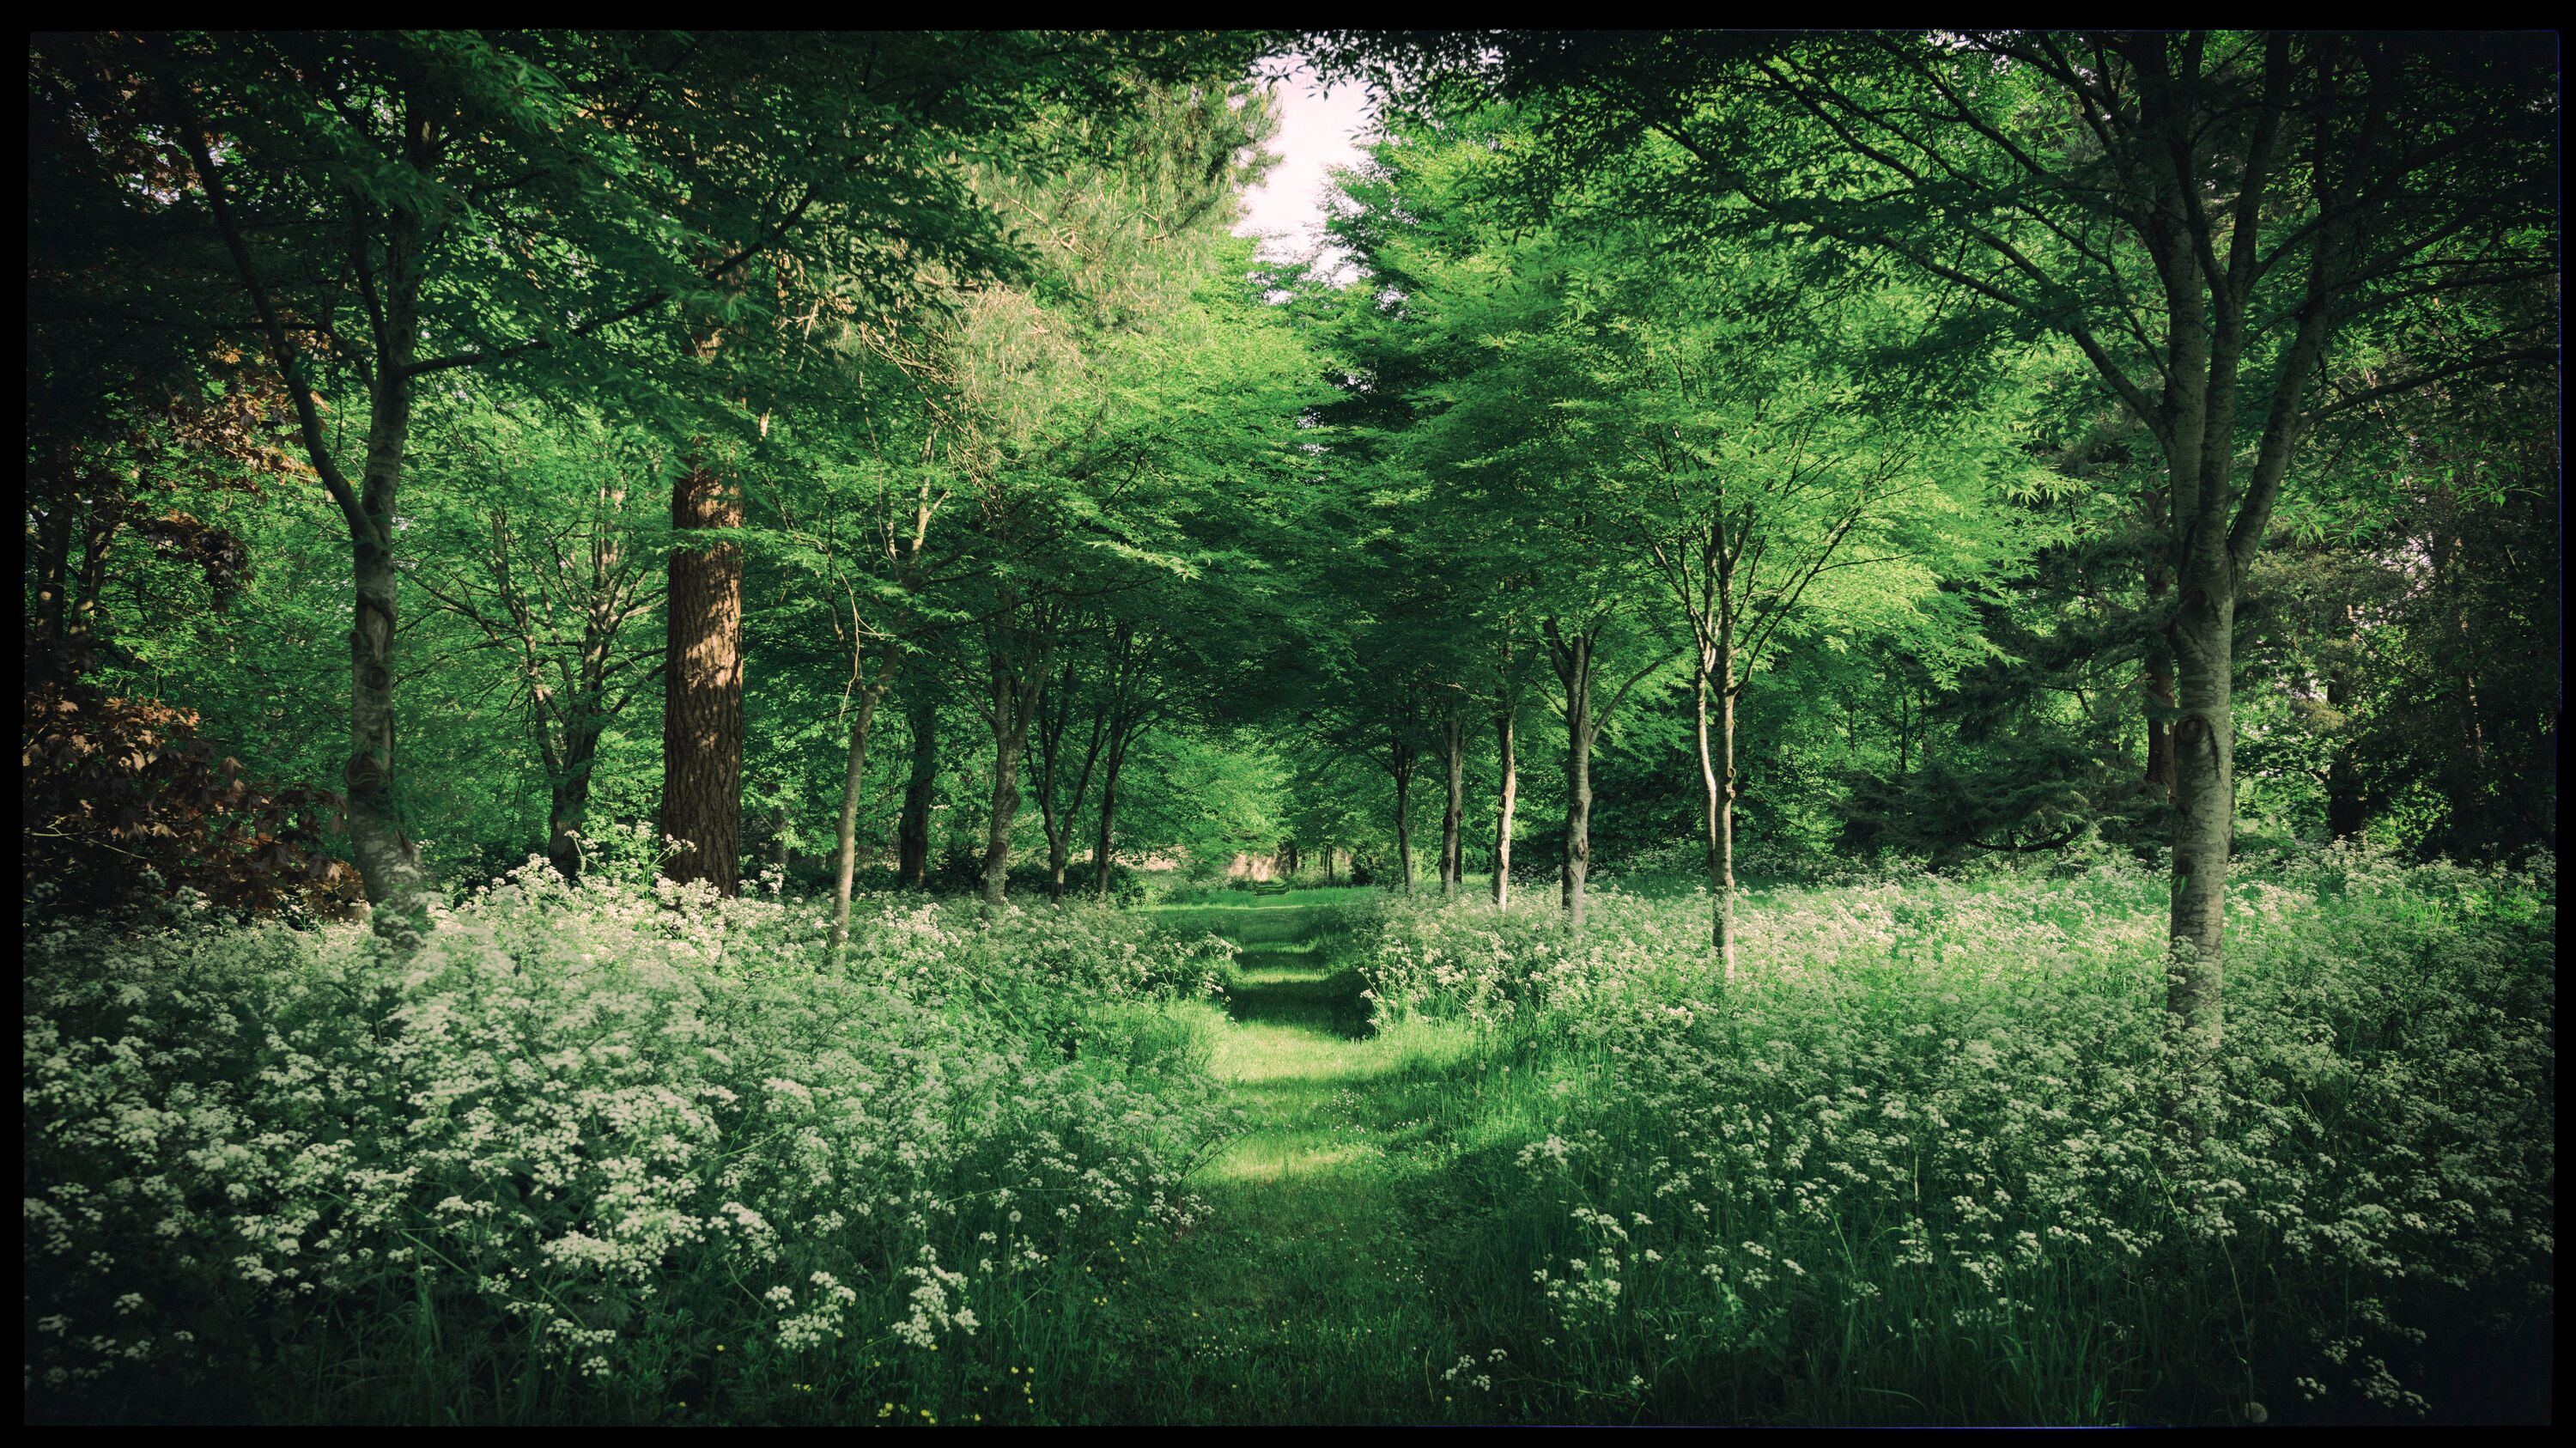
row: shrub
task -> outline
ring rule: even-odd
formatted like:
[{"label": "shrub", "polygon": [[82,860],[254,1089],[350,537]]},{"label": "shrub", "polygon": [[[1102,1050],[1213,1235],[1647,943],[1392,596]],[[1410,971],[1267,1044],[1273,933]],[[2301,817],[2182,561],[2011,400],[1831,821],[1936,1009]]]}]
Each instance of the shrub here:
[{"label": "shrub", "polygon": [[573,887],[537,861],[440,916],[425,949],[399,960],[357,927],[217,929],[188,907],[115,925],[31,916],[22,1014],[29,1415],[407,1419],[790,1418],[863,1397],[941,1413],[1034,1352],[1084,1268],[1194,1218],[1181,1169],[1222,1128],[1179,997],[1201,991],[1228,952],[1095,909],[1045,910],[981,922],[970,904],[886,903],[861,918],[845,968],[821,972],[824,911],[810,903],[636,885],[613,856]]},{"label": "shrub", "polygon": [[2443,1336],[2548,1321],[2554,1228],[2554,875],[2416,868],[2341,849],[2234,882],[2229,928],[2227,1041],[2206,1065],[2168,1043],[2158,960],[2166,921],[2162,878],[2104,867],[2073,881],[2014,875],[1754,894],[1740,912],[1741,967],[1732,985],[1716,979],[1705,943],[1706,899],[1656,902],[1605,892],[1586,940],[1570,940],[1547,909],[1496,919],[1489,906],[1378,902],[1365,974],[1381,1023],[1422,1015],[1475,1021],[1496,1032],[1496,1053],[1552,1080],[1546,1111],[1460,1192],[1500,1217],[1463,1232],[1453,1276],[1512,1299],[1495,1328],[1510,1365],[1467,1371],[1520,1413],[1579,1399],[1669,1418],[2030,1422],[2174,1418],[2421,1413]]}]

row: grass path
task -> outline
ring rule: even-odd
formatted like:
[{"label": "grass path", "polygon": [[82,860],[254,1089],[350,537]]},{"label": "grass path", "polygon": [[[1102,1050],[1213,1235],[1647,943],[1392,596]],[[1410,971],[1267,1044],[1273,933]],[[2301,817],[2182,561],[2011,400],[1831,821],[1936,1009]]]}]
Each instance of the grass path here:
[{"label": "grass path", "polygon": [[1442,1371],[1459,1356],[1453,1312],[1434,1286],[1426,1233],[1436,1230],[1444,1153],[1428,1119],[1425,1089],[1448,1097],[1468,1054],[1364,1035],[1355,980],[1320,952],[1312,911],[1280,898],[1195,912],[1242,947],[1241,978],[1217,1027],[1212,1071],[1230,1085],[1249,1125],[1193,1183],[1212,1207],[1208,1220],[1121,1289],[1103,1323],[1116,1340],[1102,1344],[1103,1392],[1081,1417],[1170,1422],[1341,1422],[1440,1419],[1444,1414]]}]

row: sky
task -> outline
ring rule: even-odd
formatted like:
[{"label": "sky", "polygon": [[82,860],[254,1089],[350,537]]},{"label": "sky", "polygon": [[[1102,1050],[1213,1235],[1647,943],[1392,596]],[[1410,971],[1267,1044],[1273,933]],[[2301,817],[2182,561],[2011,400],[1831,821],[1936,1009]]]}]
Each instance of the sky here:
[{"label": "sky", "polygon": [[1356,164],[1363,158],[1356,136],[1367,128],[1370,118],[1367,87],[1355,81],[1320,90],[1311,70],[1300,60],[1289,78],[1274,88],[1274,102],[1281,119],[1280,131],[1269,145],[1283,158],[1263,185],[1247,193],[1245,216],[1235,229],[1239,235],[1264,235],[1263,255],[1285,260],[1302,254],[1319,240],[1330,167]]}]

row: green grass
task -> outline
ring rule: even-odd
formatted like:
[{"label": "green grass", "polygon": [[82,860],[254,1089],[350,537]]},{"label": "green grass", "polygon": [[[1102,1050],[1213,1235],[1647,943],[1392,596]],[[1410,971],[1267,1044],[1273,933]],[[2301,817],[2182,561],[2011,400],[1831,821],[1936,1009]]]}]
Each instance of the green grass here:
[{"label": "green grass", "polygon": [[1434,1164],[1421,1149],[1424,1121],[1412,1115],[1420,1081],[1476,1054],[1472,1034],[1460,1029],[1371,1036],[1355,974],[1321,950],[1325,907],[1367,891],[1309,891],[1239,905],[1188,907],[1188,918],[1243,945],[1223,1006],[1203,1008],[1214,1043],[1210,1066],[1243,1110],[1242,1129],[1205,1168],[1198,1182],[1212,1210],[1202,1229],[1169,1248],[1148,1281],[1123,1283],[1112,1318],[1126,1329],[1113,1351],[1122,1373],[1099,1384],[1081,1416],[1104,1421],[1368,1423],[1440,1416],[1437,1372],[1455,1358],[1456,1328],[1433,1284],[1422,1202]]}]

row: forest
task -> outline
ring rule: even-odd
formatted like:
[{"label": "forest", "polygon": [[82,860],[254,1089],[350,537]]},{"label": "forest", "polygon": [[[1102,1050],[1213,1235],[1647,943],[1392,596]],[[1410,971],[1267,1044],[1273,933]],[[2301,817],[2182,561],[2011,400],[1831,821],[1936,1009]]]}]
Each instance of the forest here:
[{"label": "forest", "polygon": [[[29,1423],[2141,1425],[2544,1423],[2553,1417],[2555,820],[2562,681],[2558,37],[2536,32],[1502,31],[94,31],[29,35],[21,934],[24,1416]],[[1326,93],[1366,99],[1304,236],[1261,235],[1248,219]]]}]

